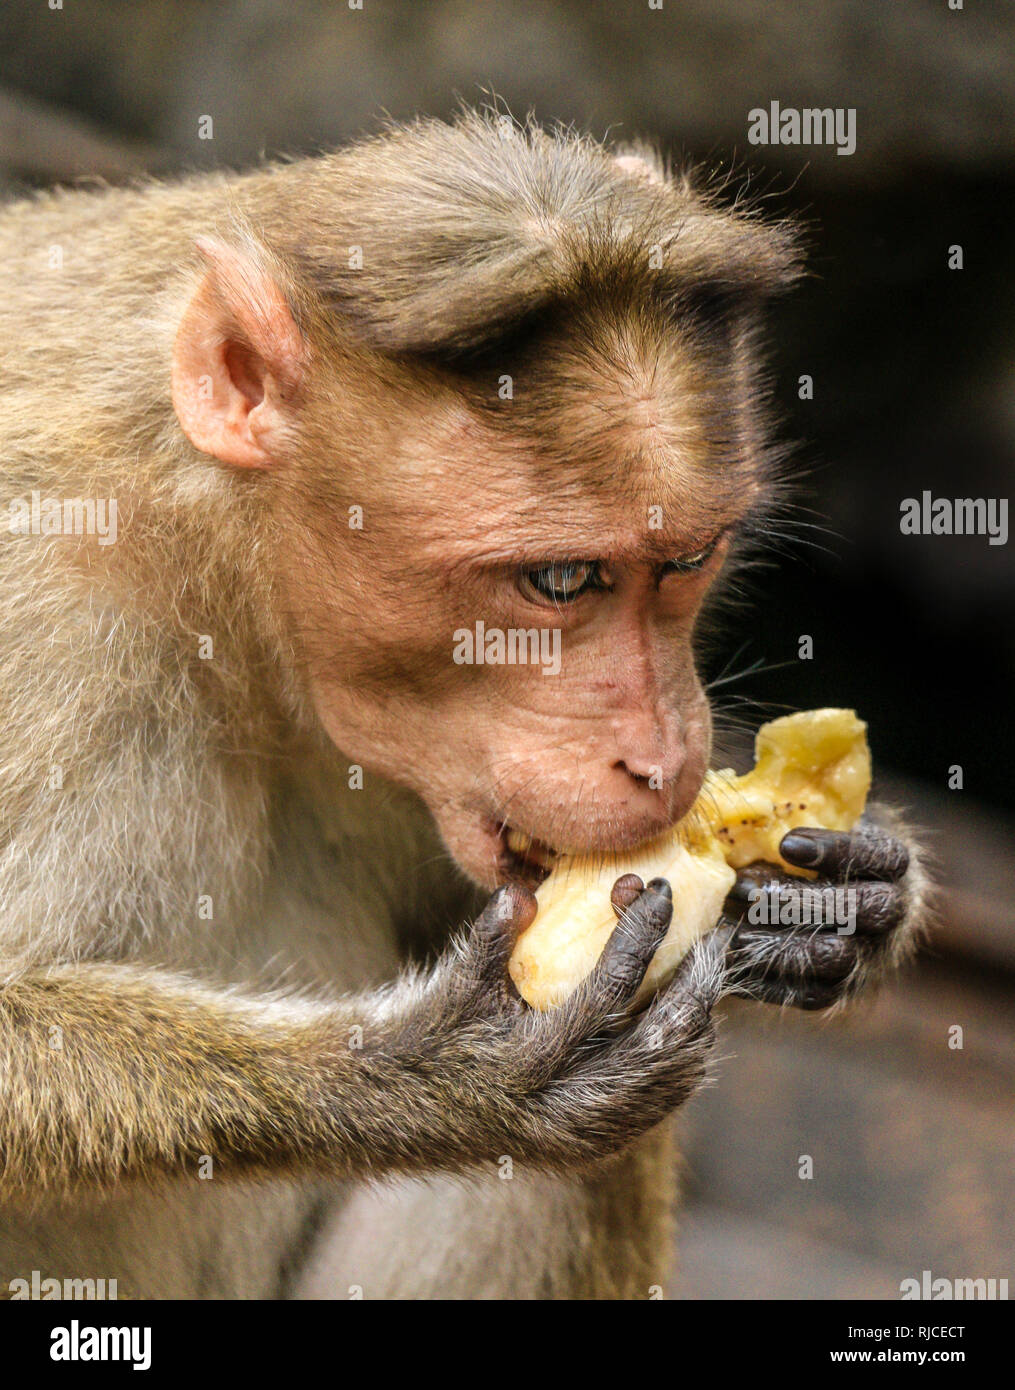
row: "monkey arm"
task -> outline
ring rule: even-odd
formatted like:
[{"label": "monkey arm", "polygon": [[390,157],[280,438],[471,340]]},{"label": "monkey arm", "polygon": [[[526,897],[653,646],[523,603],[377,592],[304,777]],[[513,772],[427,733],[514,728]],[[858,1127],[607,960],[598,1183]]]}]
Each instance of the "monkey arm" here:
[{"label": "monkey arm", "polygon": [[[215,1174],[282,1168],[327,1152],[353,1166],[357,1139],[356,1088],[342,1083],[354,1071],[348,1031],[355,1025],[356,1011],[250,999],[165,972],[126,965],[84,964],[54,968],[11,981],[0,992],[0,1069],[6,1079],[0,1099],[1,1191],[69,1186],[81,1182],[101,1185],[138,1177],[196,1175],[199,1158],[211,1156]],[[343,1092],[348,1103],[344,1120],[336,1103]]]},{"label": "monkey arm", "polygon": [[453,1169],[507,1155],[558,1171],[605,1155],[658,1122],[700,1082],[712,1036],[710,1009],[723,988],[725,936],[718,932],[643,1015],[624,1013],[671,918],[669,887],[659,879],[625,910],[593,976],[565,1007],[535,1014],[509,993],[505,965],[516,933],[535,913],[534,899],[521,888],[498,891],[465,941],[452,948],[428,976],[404,976],[394,987],[334,1005],[245,997],[160,971],[115,964],[67,965],[13,980],[0,989],[0,1191],[6,1195],[174,1176],[198,1176],[201,1159],[211,1158],[215,1177],[313,1171],[345,1175]]}]

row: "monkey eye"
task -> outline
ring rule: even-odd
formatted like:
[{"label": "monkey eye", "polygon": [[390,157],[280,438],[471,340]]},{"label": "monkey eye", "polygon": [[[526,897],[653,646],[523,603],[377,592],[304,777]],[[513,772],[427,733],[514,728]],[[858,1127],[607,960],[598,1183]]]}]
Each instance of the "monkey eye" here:
[{"label": "monkey eye", "polygon": [[721,537],[717,537],[700,550],[688,556],[671,560],[665,563],[662,569],[662,576],[672,573],[684,574],[694,572],[702,569],[714,553]]},{"label": "monkey eye", "polygon": [[524,596],[534,602],[550,602],[556,604],[570,603],[597,583],[597,565],[593,562],[563,562],[525,570],[520,574],[519,587]]}]

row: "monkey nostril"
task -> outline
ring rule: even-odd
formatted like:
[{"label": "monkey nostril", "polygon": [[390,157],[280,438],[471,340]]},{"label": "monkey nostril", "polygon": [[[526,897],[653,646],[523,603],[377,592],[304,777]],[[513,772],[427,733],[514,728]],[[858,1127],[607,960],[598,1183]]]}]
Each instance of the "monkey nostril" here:
[{"label": "monkey nostril", "polygon": [[629,783],[633,783],[640,789],[664,794],[678,782],[684,769],[687,756],[686,749],[678,748],[660,754],[657,761],[652,755],[619,757],[611,764],[611,770],[624,776]]},{"label": "monkey nostril", "polygon": [[665,779],[663,769],[660,765],[640,764],[633,765],[621,759],[613,764],[613,769],[624,774],[639,786],[657,790],[662,788]]},{"label": "monkey nostril", "polygon": [[613,764],[613,769],[622,772],[637,783],[646,783],[648,779],[644,776],[635,772],[622,760]]}]

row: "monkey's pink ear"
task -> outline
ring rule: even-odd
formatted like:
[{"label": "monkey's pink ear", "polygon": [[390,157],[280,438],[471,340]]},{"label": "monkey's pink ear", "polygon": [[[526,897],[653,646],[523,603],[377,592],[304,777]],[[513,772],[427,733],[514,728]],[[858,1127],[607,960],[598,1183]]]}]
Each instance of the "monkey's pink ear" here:
[{"label": "monkey's pink ear", "polygon": [[308,352],[285,297],[272,275],[252,256],[222,242],[202,237],[196,244],[209,269],[183,314],[176,336],[172,366],[172,399],[181,427],[195,447],[225,463],[242,467],[267,467],[272,463],[293,397],[301,382]]}]

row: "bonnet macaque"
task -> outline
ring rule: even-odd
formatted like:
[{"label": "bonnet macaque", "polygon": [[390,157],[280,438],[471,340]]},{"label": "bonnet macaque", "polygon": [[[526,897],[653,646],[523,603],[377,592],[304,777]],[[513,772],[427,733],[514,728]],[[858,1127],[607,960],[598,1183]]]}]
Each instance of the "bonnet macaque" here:
[{"label": "bonnet macaque", "polygon": [[[787,860],[858,887],[856,934],[719,926],[643,1010],[629,1007],[672,910],[666,881],[617,884],[618,926],[590,979],[556,1010],[532,1011],[511,988],[505,966],[553,854],[628,848],[676,822],[693,802],[710,761],[710,714],[691,651],[700,608],[747,536],[763,534],[778,467],[767,439],[755,336],[765,301],[795,278],[793,234],[672,175],[653,155],[468,112],[452,123],[414,122],[329,156],[139,188],[43,193],[0,212],[0,427],[9,533],[3,547],[0,989],[0,1285],[22,1276],[116,1278],[121,1295],[152,1297],[643,1297],[666,1280],[674,1178],[667,1118],[701,1082],[723,992],[815,1008],[833,1004],[902,955],[921,913],[923,874],[896,831],[795,832],[781,846]],[[741,903],[757,869],[743,872],[729,909]]]}]

